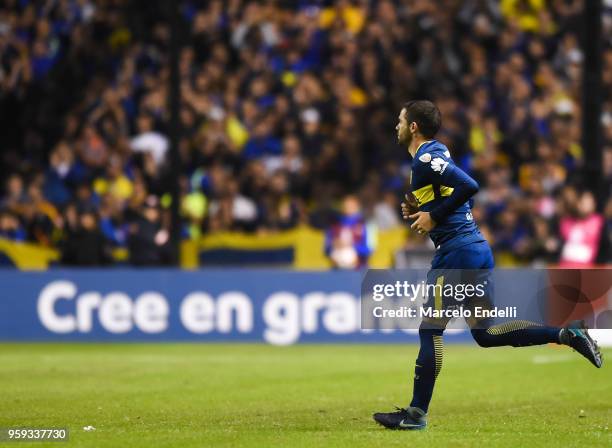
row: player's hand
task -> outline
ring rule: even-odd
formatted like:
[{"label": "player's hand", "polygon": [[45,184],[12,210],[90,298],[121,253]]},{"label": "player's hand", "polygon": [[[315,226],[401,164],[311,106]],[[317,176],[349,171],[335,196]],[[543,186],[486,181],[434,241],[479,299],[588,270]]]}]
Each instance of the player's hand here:
[{"label": "player's hand", "polygon": [[436,223],[431,217],[429,212],[419,211],[419,212],[409,215],[409,219],[415,219],[414,223],[411,226],[412,229],[417,231],[420,234],[428,233],[430,231],[435,227]]},{"label": "player's hand", "polygon": [[414,213],[418,212],[418,204],[413,194],[409,193],[405,195],[405,202],[402,202],[401,205],[402,215],[404,220],[408,220],[410,215]]}]

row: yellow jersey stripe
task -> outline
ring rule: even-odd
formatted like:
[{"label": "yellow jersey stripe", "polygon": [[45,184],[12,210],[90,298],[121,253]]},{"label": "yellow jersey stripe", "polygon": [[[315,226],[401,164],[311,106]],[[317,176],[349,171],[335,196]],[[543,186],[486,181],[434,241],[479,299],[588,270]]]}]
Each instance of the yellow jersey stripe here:
[{"label": "yellow jersey stripe", "polygon": [[[435,195],[432,183],[412,192],[417,201],[419,206],[423,205],[435,199]],[[442,185],[440,188],[440,192],[441,196],[446,197],[451,195],[454,190],[452,187]]]}]

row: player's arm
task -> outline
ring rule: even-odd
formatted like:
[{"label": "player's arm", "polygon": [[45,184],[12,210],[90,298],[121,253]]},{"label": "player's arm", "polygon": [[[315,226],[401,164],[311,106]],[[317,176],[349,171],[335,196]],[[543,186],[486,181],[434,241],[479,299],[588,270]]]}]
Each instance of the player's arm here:
[{"label": "player's arm", "polygon": [[479,186],[477,182],[457,166],[450,163],[441,175],[441,184],[452,187],[454,192],[449,196],[430,212],[431,218],[437,223],[441,222],[459,207],[470,199],[474,195],[478,192]]},{"label": "player's arm", "polygon": [[476,181],[455,165],[447,154],[436,154],[433,159],[428,163],[430,170],[426,170],[433,182],[453,188],[453,193],[443,201],[435,208],[428,212],[420,211],[409,216],[409,218],[416,219],[410,227],[420,233],[431,231],[438,223],[443,221],[460,206],[467,201],[478,191],[479,187]]}]

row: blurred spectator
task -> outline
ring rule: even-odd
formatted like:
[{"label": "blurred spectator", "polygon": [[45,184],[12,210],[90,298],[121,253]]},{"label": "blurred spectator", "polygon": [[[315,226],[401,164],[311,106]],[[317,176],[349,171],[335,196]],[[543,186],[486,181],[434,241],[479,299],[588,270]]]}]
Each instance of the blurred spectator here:
[{"label": "blurred spectator", "polygon": [[87,266],[89,267],[107,265],[111,262],[110,248],[103,234],[99,229],[98,221],[96,214],[93,210],[85,210],[79,214],[74,205],[70,205],[67,211],[66,233],[62,248],[61,262],[66,265],[73,266]]},{"label": "blurred spectator", "polygon": [[109,194],[111,196],[115,199],[121,201],[127,201],[133,194],[133,183],[124,173],[121,159],[117,154],[113,154],[107,162],[104,175],[99,177],[94,180],[93,185],[95,192],[99,195]]},{"label": "blurred spectator", "polygon": [[388,191],[384,193],[384,194],[381,200],[375,205],[373,215],[373,220],[377,228],[381,230],[390,229],[401,225],[398,210],[398,201],[396,195]]},{"label": "blurred spectator", "polygon": [[560,233],[564,242],[561,254],[560,265],[564,267],[587,267],[592,265],[596,261],[600,245],[600,241],[602,234],[604,221],[602,215],[595,212],[596,203],[592,193],[587,191],[580,194],[577,198],[576,202],[567,204],[569,214],[561,219],[560,226]]},{"label": "blurred spectator", "polygon": [[139,210],[133,220],[129,225],[128,244],[130,256],[130,263],[136,266],[145,266],[169,264],[171,257],[169,243],[169,233],[166,228],[162,225],[162,217],[157,198],[154,196],[149,196],[144,203],[142,210]]},{"label": "blurred spectator", "polygon": [[288,177],[284,172],[280,171],[272,176],[269,187],[269,191],[260,207],[263,218],[262,227],[269,230],[285,230],[296,226],[300,218],[300,201],[289,196],[289,182]]},{"label": "blurred spectator", "polygon": [[2,208],[4,209],[11,210],[17,213],[21,211],[22,206],[27,200],[23,178],[18,174],[12,174],[7,178],[5,192],[2,201]]},{"label": "blurred spectator", "polygon": [[210,219],[209,223],[211,231],[226,230],[254,230],[257,224],[258,212],[257,206],[254,201],[244,195],[240,194],[238,182],[232,179],[228,179],[223,187],[219,187],[219,194],[216,195],[216,199],[210,202]]},{"label": "blurred spectator", "polygon": [[152,156],[156,164],[161,164],[165,159],[165,155],[168,148],[168,140],[164,135],[154,130],[153,122],[153,118],[146,115],[138,116],[137,122],[138,134],[131,140],[130,145],[131,149],[136,152],[149,152]]},{"label": "blurred spectator", "polygon": [[25,229],[22,228],[19,221],[15,215],[7,211],[8,212],[0,212],[0,237],[8,239],[14,241],[24,241],[26,238],[26,234]]},{"label": "blurred spectator", "polygon": [[366,223],[361,213],[361,207],[359,201],[355,196],[350,195],[345,197],[342,203],[342,212],[337,221],[326,232],[325,251],[335,268],[344,269],[354,269],[360,267],[367,266],[367,262],[368,258],[374,249],[376,236],[374,227]]}]

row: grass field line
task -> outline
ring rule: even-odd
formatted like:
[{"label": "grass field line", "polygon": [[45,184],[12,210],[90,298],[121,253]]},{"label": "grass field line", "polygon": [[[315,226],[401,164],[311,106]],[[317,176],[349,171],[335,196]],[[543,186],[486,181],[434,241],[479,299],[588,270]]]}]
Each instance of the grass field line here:
[{"label": "grass field line", "polygon": [[575,354],[562,354],[542,355],[538,355],[534,356],[532,360],[534,364],[544,364],[557,363],[570,362],[575,358]]}]

